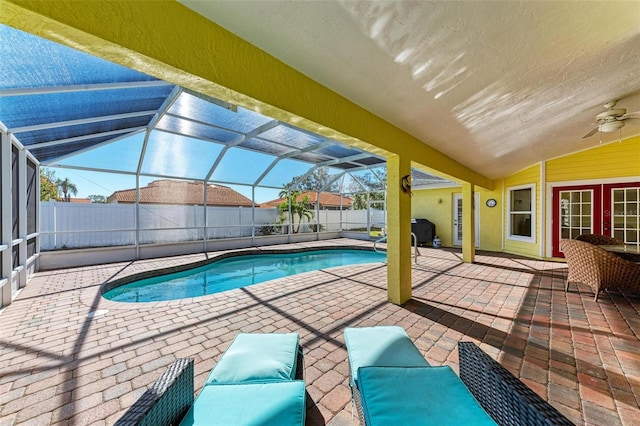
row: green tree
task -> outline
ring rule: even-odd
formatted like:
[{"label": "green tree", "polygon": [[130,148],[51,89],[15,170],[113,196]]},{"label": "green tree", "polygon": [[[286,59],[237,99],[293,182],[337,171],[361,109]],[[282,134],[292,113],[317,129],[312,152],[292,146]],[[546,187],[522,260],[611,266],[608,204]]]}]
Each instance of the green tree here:
[{"label": "green tree", "polygon": [[56,183],[59,189],[63,194],[63,200],[69,202],[70,200],[70,194],[77,195],[77,189],[76,185],[71,182],[68,178],[62,179],[64,180],[58,179]]},{"label": "green tree", "polygon": [[89,195],[88,198],[92,200],[92,203],[106,203],[107,201],[106,197],[102,195]]},{"label": "green tree", "polygon": [[302,179],[303,175],[295,176],[290,182],[283,185],[285,189],[293,187],[295,183],[295,190],[306,191],[317,191],[321,189],[327,192],[334,192],[338,191],[338,183],[334,182],[325,188],[328,183],[333,177],[330,175],[327,167],[321,167],[314,169],[311,174]]},{"label": "green tree", "polygon": [[[355,210],[362,210],[367,208],[367,194],[360,191],[369,190],[369,201],[376,200],[381,201],[385,199],[385,193],[386,169],[381,168],[376,170],[377,177],[370,172],[358,176],[358,180],[363,184],[353,181],[351,182],[348,189],[352,192],[361,192],[355,194],[352,198],[352,203],[351,208]],[[362,188],[363,185],[365,189]]]},{"label": "green tree", "polygon": [[[292,228],[292,233],[298,233],[300,230],[300,225],[302,224],[303,218],[312,219],[314,216],[313,212],[309,209],[309,201],[308,196],[302,196],[301,192],[297,191],[287,191],[286,189],[280,192],[279,197],[286,199],[277,207],[280,214],[281,221],[288,217]],[[296,216],[298,220],[296,227]]]},{"label": "green tree", "polygon": [[57,181],[55,177],[55,172],[52,170],[44,168],[40,168],[40,201],[58,200],[58,190]]}]

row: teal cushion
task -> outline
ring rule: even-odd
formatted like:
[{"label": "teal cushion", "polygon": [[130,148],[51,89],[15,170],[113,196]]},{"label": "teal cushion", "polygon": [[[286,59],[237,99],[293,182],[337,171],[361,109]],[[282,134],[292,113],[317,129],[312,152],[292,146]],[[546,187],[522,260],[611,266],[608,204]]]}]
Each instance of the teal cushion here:
[{"label": "teal cushion", "polygon": [[216,366],[210,373],[205,384],[245,383],[290,380],[295,379],[298,344],[298,333],[277,334],[277,333],[261,334],[255,333],[237,335]]},{"label": "teal cushion", "polygon": [[205,386],[179,425],[228,425],[300,426],[305,424],[305,383],[299,380],[282,382],[239,384],[215,385]]},{"label": "teal cushion", "polygon": [[496,424],[480,405],[456,374],[447,366],[440,367],[415,367],[411,368],[389,367],[366,367],[359,369],[359,388],[367,426],[384,425],[492,425]]},{"label": "teal cushion", "polygon": [[423,356],[410,339],[402,327],[394,326],[375,326],[377,327],[346,328],[344,334],[351,372],[351,384],[357,383],[358,368],[368,366],[424,367],[429,365]]}]

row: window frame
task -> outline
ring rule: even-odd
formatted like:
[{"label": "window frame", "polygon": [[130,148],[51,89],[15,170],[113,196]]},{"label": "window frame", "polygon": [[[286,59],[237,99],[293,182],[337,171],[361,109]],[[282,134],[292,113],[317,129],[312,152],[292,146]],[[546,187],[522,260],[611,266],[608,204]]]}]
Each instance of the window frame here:
[{"label": "window frame", "polygon": [[[535,243],[536,241],[536,231],[537,227],[536,216],[536,184],[530,184],[507,187],[507,201],[506,205],[507,209],[506,214],[507,218],[507,239],[520,242]],[[531,217],[530,228],[531,226],[531,235],[530,237],[519,235],[514,235],[512,232],[512,214],[529,214]],[[512,207],[511,200],[513,191],[522,190],[525,189],[531,189],[531,208],[527,211],[512,211]]]}]

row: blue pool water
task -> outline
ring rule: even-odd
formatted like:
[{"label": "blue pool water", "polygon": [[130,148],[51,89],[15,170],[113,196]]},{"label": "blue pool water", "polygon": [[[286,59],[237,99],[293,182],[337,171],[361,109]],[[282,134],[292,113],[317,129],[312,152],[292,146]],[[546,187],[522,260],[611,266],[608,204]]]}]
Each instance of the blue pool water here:
[{"label": "blue pool water", "polygon": [[189,270],[148,278],[122,285],[106,291],[103,295],[106,299],[122,302],[145,302],[173,300],[201,296],[243,287],[287,276],[315,270],[347,265],[380,262],[386,262],[386,253],[358,250],[338,249],[340,250],[318,250],[296,253],[244,255],[228,258]]}]

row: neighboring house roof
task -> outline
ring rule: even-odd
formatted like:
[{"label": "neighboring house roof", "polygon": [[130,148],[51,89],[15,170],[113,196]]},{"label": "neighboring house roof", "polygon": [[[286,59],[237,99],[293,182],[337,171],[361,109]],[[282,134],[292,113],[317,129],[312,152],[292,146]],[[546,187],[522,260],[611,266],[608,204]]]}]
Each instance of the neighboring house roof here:
[{"label": "neighboring house roof", "polygon": [[[156,180],[144,187],[140,187],[140,203],[151,204],[203,205],[203,183],[199,182],[192,182],[165,180]],[[236,206],[251,207],[252,203],[250,199],[228,187],[220,185],[213,185],[211,184],[207,186],[207,205],[216,206]],[[136,189],[130,189],[117,191],[108,197],[107,203],[135,203],[136,197]]]},{"label": "neighboring house roof", "polygon": [[[321,192],[319,195],[319,203],[321,208],[323,207],[340,208],[341,205],[343,209],[351,208],[352,201],[351,197],[342,196],[342,204],[340,201],[340,196],[341,195],[327,192]],[[318,193],[314,191],[308,191],[302,193],[297,197],[296,201],[301,201],[306,195],[308,198],[309,204],[315,204],[317,199]],[[277,207],[281,204],[286,201],[286,198],[281,198],[269,201],[261,204],[260,207],[265,208],[272,208]]]},{"label": "neighboring house roof", "polygon": [[[71,197],[73,198],[69,198],[68,202],[73,203],[78,203],[83,204],[88,203],[92,203],[92,200],[89,198],[75,198]],[[66,200],[60,200],[64,202]]]}]

